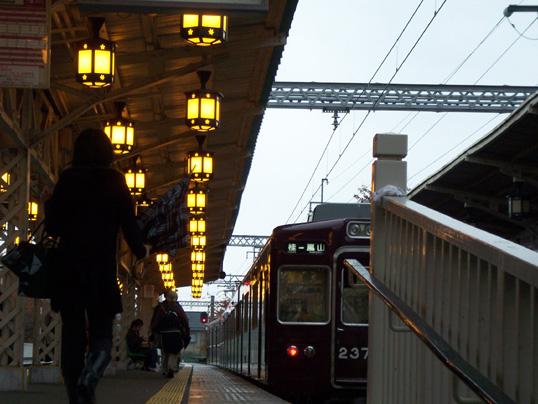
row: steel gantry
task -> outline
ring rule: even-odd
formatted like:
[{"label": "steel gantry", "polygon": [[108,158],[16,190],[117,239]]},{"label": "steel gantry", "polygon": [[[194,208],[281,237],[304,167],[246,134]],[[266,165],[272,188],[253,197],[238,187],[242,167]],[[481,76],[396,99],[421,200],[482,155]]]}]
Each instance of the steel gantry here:
[{"label": "steel gantry", "polygon": [[402,111],[461,112],[510,113],[532,94],[537,91],[538,87],[530,86],[494,86],[472,85],[441,85],[362,83],[274,82],[267,105],[268,108],[306,109],[322,109],[328,112],[357,110]]},{"label": "steel gantry", "polygon": [[228,246],[237,247],[249,247],[262,248],[267,242],[270,237],[269,236],[249,235],[232,235],[228,243]]}]

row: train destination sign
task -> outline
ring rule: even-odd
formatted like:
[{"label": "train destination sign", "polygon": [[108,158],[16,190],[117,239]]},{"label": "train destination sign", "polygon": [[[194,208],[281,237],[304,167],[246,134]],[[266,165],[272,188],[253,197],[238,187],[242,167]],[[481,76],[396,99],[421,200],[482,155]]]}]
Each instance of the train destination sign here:
[{"label": "train destination sign", "polygon": [[143,11],[154,9],[171,9],[175,8],[200,9],[241,10],[267,11],[269,0],[131,0],[127,2],[124,0],[79,0],[76,2],[85,8],[98,9],[137,9]]},{"label": "train destination sign", "polygon": [[295,254],[296,253],[320,254],[325,252],[325,243],[321,242],[295,242],[291,243],[288,243],[287,248],[287,253]]}]

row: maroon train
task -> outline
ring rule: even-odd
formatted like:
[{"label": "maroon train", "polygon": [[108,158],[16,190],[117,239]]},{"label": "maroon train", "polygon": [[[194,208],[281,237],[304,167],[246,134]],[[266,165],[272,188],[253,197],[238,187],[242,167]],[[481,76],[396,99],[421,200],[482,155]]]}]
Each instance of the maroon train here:
[{"label": "maroon train", "polygon": [[247,274],[240,290],[241,300],[220,320],[214,321],[208,326],[209,336],[208,362],[231,370],[268,386],[272,391],[294,401],[308,400],[317,402],[323,399],[365,397],[368,350],[368,291],[353,274],[343,267],[343,259],[356,258],[365,266],[369,266],[369,205],[355,205],[354,218],[326,220],[275,227],[270,239]]}]

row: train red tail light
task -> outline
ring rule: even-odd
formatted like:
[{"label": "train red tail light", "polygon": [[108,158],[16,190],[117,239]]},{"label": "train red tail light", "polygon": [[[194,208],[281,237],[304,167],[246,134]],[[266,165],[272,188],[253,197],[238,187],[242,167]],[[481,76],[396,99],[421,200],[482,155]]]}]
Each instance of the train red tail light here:
[{"label": "train red tail light", "polygon": [[208,314],[206,312],[202,312],[201,314],[200,312],[200,321],[203,325],[204,324],[208,322]]},{"label": "train red tail light", "polygon": [[298,353],[299,353],[298,348],[294,345],[289,345],[286,351],[288,356],[292,358],[297,357]]}]

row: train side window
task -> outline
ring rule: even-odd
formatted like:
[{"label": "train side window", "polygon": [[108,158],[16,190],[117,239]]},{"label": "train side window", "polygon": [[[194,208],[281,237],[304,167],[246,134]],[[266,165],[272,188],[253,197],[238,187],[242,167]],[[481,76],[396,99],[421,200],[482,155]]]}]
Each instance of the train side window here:
[{"label": "train side window", "polygon": [[285,323],[309,323],[324,324],[329,322],[330,272],[329,268],[325,267],[280,267],[278,273],[278,321]]},{"label": "train side window", "polygon": [[368,289],[351,271],[346,268],[343,268],[342,273],[342,320],[343,324],[364,325],[368,324]]}]

